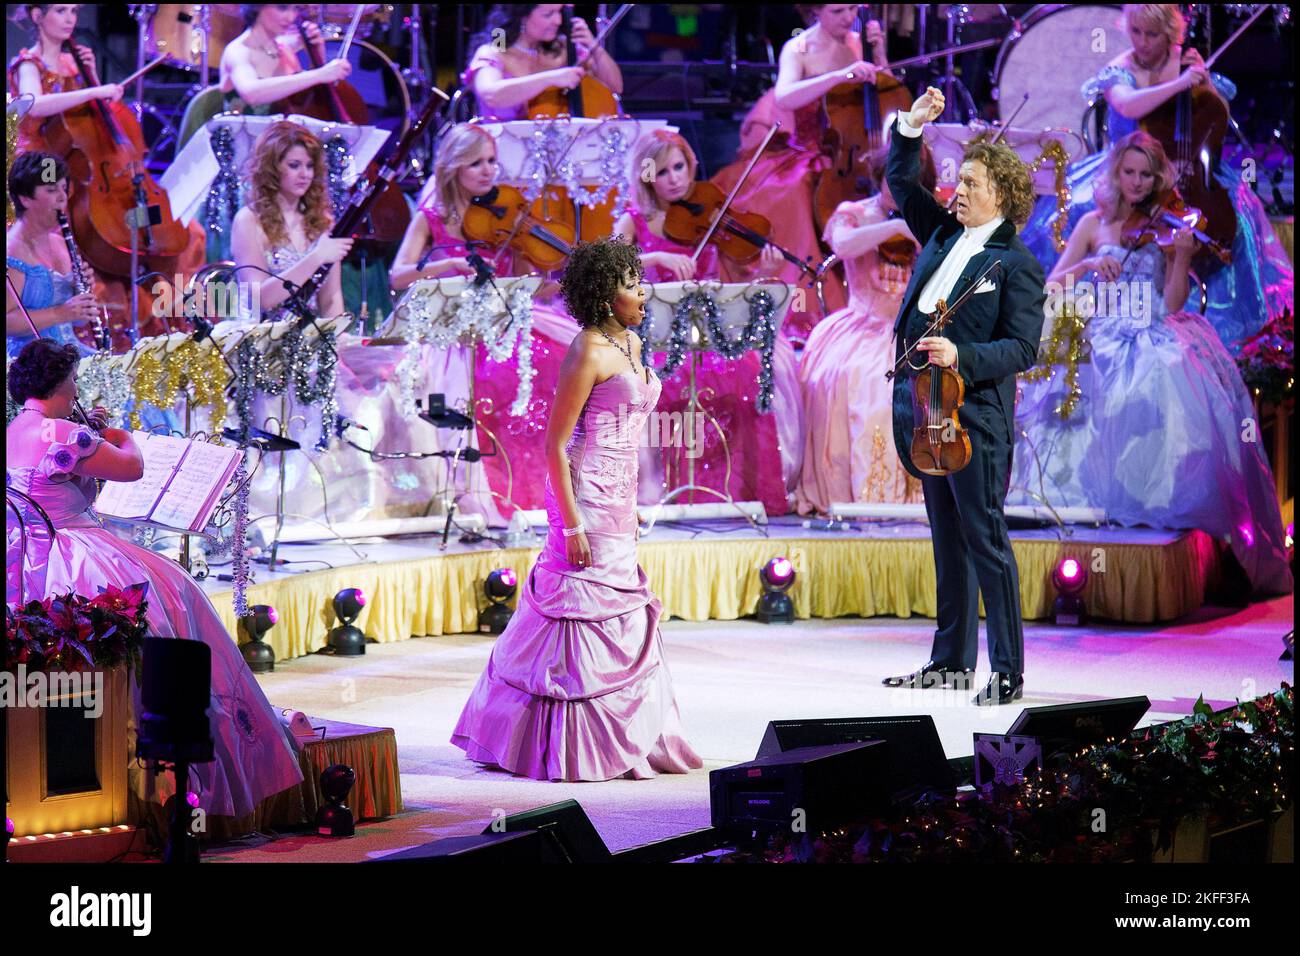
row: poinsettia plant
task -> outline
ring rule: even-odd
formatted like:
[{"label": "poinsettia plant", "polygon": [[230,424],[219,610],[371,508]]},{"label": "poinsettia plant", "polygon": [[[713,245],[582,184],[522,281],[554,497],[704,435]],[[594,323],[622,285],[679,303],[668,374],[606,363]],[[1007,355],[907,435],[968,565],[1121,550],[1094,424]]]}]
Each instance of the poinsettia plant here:
[{"label": "poinsettia plant", "polygon": [[22,606],[6,605],[6,670],[13,671],[22,663],[28,671],[76,671],[97,668],[110,669],[123,665],[133,671],[138,667],[147,627],[146,619],[148,583],[139,583],[126,588],[104,587],[92,598],[71,592],[31,601]]},{"label": "poinsettia plant", "polygon": [[1294,325],[1292,312],[1288,309],[1282,315],[1266,324],[1254,335],[1244,341],[1237,358],[1244,382],[1262,401],[1274,405],[1280,404],[1293,394],[1294,378]]}]

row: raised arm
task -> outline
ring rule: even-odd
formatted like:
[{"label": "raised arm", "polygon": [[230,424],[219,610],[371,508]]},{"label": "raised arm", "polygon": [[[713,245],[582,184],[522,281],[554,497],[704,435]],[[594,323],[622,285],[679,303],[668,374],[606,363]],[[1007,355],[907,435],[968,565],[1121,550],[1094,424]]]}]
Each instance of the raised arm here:
[{"label": "raised arm", "polygon": [[117,84],[106,84],[84,88],[63,93],[43,93],[39,69],[34,62],[24,61],[16,68],[19,93],[33,96],[33,103],[29,115],[40,118],[55,115],[97,99],[118,100],[123,96],[123,88]]},{"label": "raised arm", "polygon": [[259,77],[254,67],[248,50],[241,46],[226,51],[232,85],[240,97],[251,106],[266,105],[288,97],[320,84],[335,82],[344,78],[351,73],[351,65],[345,60],[331,60],[320,67],[283,76],[269,77]]},{"label": "raised arm", "polygon": [[785,44],[780,54],[778,78],[775,88],[775,103],[780,109],[795,110],[814,102],[836,86],[851,81],[846,74],[853,73],[855,79],[874,83],[876,68],[874,64],[859,61],[846,67],[807,79],[803,79],[803,64],[800,58],[802,37],[795,37]]},{"label": "raised arm", "polygon": [[938,89],[931,87],[914,102],[911,114],[900,114],[891,139],[886,171],[886,179],[892,196],[913,236],[923,245],[939,229],[956,229],[959,225],[954,214],[944,209],[920,181],[921,161],[921,140],[924,124],[940,116],[944,107],[944,97]]}]

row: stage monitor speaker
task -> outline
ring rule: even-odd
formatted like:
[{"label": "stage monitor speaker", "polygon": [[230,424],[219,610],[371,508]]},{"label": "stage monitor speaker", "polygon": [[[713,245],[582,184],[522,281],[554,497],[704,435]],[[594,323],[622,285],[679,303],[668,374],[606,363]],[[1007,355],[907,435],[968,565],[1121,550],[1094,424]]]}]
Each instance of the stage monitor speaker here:
[{"label": "stage monitor speaker", "polygon": [[1108,738],[1121,739],[1130,733],[1150,707],[1150,700],[1145,696],[1131,697],[1027,708],[1020,714],[1006,734],[1037,737],[1042,741],[1045,755],[1069,747],[1076,747],[1102,743]]},{"label": "stage monitor speaker", "polygon": [[577,801],[567,800],[562,802],[511,815],[490,825],[484,830],[484,834],[530,830],[538,831],[542,837],[543,862],[568,863],[592,863],[611,862],[612,855],[601,837]]},{"label": "stage monitor speaker", "polygon": [[814,834],[846,822],[878,813],[886,807],[888,794],[884,787],[888,765],[886,746],[881,740],[792,749],[710,772],[711,822],[715,828],[741,832],[789,830]]},{"label": "stage monitor speaker", "polygon": [[547,855],[541,835],[535,829],[510,833],[479,834],[447,838],[366,861],[370,863],[451,863],[464,862],[473,863],[528,864],[545,862]]},{"label": "stage monitor speaker", "polygon": [[804,747],[856,742],[883,741],[888,745],[887,793],[892,796],[929,789],[946,792],[955,790],[955,782],[932,717],[928,715],[831,718],[770,721],[756,755],[762,757]]}]

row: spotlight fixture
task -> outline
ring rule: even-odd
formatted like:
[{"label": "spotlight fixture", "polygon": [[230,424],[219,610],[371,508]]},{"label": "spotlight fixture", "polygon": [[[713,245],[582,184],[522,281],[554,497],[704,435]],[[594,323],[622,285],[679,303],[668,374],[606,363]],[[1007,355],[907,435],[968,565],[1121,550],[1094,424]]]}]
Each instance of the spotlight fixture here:
[{"label": "spotlight fixture", "polygon": [[1054,601],[1052,614],[1053,624],[1060,626],[1078,626],[1086,623],[1086,606],[1081,596],[1088,579],[1087,570],[1079,559],[1071,557],[1064,557],[1052,572],[1052,582],[1057,591],[1057,596]]},{"label": "spotlight fixture", "polygon": [[796,576],[793,564],[787,557],[781,556],[770,559],[760,571],[760,579],[765,590],[759,600],[755,615],[759,621],[766,624],[779,623],[793,624],[794,612],[792,601],[787,593],[792,586]]},{"label": "spotlight fixture", "polygon": [[484,591],[490,602],[488,606],[480,611],[478,618],[478,631],[482,633],[501,634],[505,629],[513,613],[506,603],[517,591],[517,577],[512,568],[499,568],[490,573],[484,582]]},{"label": "spotlight fixture", "polygon": [[364,592],[357,588],[347,588],[338,592],[333,599],[333,609],[340,623],[328,632],[328,646],[331,653],[340,656],[351,656],[364,655],[367,638],[363,631],[354,625],[354,620],[358,617],[366,602]]},{"label": "spotlight fixture", "polygon": [[274,670],[275,656],[273,649],[262,640],[263,635],[277,623],[278,617],[276,610],[270,605],[259,604],[251,607],[248,615],[239,619],[238,628],[240,633],[247,636],[248,641],[240,645],[240,651],[251,672],[256,673],[270,672]]},{"label": "spotlight fixture", "polygon": [[355,783],[355,773],[351,767],[341,764],[334,764],[324,770],[320,777],[320,788],[326,802],[317,812],[316,823],[318,834],[333,837],[353,836],[355,832],[355,822],[353,813],[344,801]]}]

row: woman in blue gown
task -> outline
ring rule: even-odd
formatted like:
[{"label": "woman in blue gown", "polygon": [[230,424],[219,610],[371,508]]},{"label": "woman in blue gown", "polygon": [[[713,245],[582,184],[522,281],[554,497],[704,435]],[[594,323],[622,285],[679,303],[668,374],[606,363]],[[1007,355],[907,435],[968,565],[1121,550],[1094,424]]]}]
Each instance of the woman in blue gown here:
[{"label": "woman in blue gown", "polygon": [[[1110,143],[1118,142],[1138,127],[1139,122],[1178,93],[1208,81],[1226,101],[1235,97],[1236,89],[1224,76],[1208,74],[1197,50],[1182,47],[1186,24],[1176,4],[1125,5],[1124,21],[1131,45],[1084,85],[1082,95],[1088,102],[1101,95],[1106,101]],[[1294,290],[1293,268],[1249,182],[1224,163],[1215,172],[1216,179],[1229,193],[1237,218],[1237,234],[1232,248],[1233,263],[1204,278],[1207,304],[1203,314],[1233,355],[1242,341],[1292,305]],[[1083,215],[1096,207],[1092,183],[1106,161],[1105,151],[1080,160],[1067,171],[1071,197],[1065,234],[1073,233]],[[1042,197],[1020,237],[1048,270],[1059,254],[1054,246],[1051,226],[1057,215],[1056,197]],[[1191,305],[1199,308],[1199,294]]]},{"label": "woman in blue gown", "polygon": [[1235,363],[1203,315],[1182,310],[1189,293],[1189,268],[1197,242],[1188,229],[1181,230],[1168,250],[1154,243],[1127,249],[1120,239],[1128,215],[1170,187],[1175,175],[1159,141],[1138,130],[1116,144],[1096,180],[1097,209],[1082,217],[1048,280],[1049,305],[1071,287],[1096,286],[1095,308],[1076,296],[1078,314],[1086,317],[1087,360],[1077,363],[1077,405],[1071,410],[1066,400],[1071,390],[1061,367],[1041,381],[1024,380],[1017,408],[1017,445],[1007,503],[1099,508],[1112,523],[1174,529],[1197,528],[1230,545],[1257,594],[1289,593],[1292,587],[1273,476],[1263,448],[1252,401]]}]

